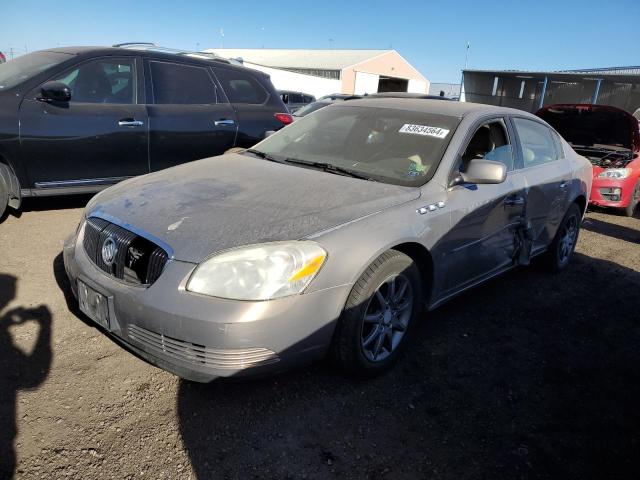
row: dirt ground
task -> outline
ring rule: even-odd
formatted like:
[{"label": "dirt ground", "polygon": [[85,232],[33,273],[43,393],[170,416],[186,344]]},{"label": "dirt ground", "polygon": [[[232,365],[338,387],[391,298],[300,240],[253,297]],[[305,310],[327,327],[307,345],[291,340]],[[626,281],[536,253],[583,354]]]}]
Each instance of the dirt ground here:
[{"label": "dirt ground", "polygon": [[120,348],[67,306],[68,290],[60,255],[64,238],[76,227],[86,198],[30,201],[20,218],[9,215],[0,225],[0,463],[7,472],[16,455],[15,478],[125,479],[231,478],[512,479],[638,479],[640,470],[640,221],[602,212],[589,212],[571,268],[553,277],[536,266],[517,270],[463,295],[425,317],[406,356],[393,371],[378,379],[360,382],[345,378],[325,364],[267,379],[198,385],[184,381],[147,364]]}]

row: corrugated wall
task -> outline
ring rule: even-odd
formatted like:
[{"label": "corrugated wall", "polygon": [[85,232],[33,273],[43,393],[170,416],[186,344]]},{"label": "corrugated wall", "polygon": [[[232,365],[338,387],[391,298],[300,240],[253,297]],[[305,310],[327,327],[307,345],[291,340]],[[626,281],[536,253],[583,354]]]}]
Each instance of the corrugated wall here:
[{"label": "corrugated wall", "polygon": [[[466,71],[464,77],[465,101],[516,108],[534,113],[541,105],[541,97],[544,90],[544,99],[542,106],[560,103],[591,103],[595,93],[598,91],[597,104],[612,105],[632,113],[640,107],[640,75],[602,75],[598,89],[598,79],[593,76],[568,75],[560,73],[536,74],[519,74],[512,72],[482,72]],[[546,90],[544,84],[546,75],[547,81]]]}]

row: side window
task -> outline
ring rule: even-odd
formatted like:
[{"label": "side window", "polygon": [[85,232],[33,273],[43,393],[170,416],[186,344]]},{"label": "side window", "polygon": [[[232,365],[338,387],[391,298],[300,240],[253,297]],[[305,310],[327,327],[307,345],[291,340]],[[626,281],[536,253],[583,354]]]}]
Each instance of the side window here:
[{"label": "side window", "polygon": [[521,118],[513,118],[514,122],[520,141],[522,150],[523,164],[524,168],[535,166],[554,161],[560,158],[557,149],[556,142],[550,129],[545,126],[537,122]]},{"label": "side window", "polygon": [[150,61],[150,66],[152,81],[154,104],[217,104],[216,88],[206,68],[194,66],[155,61]]},{"label": "side window", "polygon": [[71,102],[86,103],[131,104],[136,103],[135,70],[135,60],[131,58],[104,58],[85,62],[53,80],[65,83],[71,90]]},{"label": "side window", "polygon": [[558,133],[554,131],[553,133],[552,131],[552,136],[554,143],[556,147],[556,151],[559,159],[565,158],[564,151],[562,144],[562,141]]},{"label": "side window", "polygon": [[304,103],[311,103],[315,101],[313,97],[306,95],[304,97]]},{"label": "side window", "polygon": [[479,127],[474,134],[462,156],[462,163],[460,167],[460,171],[465,171],[468,164],[475,159],[483,159],[495,161],[505,164],[508,172],[514,169],[514,161],[513,150],[509,140],[504,122],[501,120],[496,120],[485,124]]},{"label": "side window", "polygon": [[294,94],[290,94],[290,103],[296,104],[303,103],[303,97],[301,94],[293,93]]},{"label": "side window", "polygon": [[[250,73],[239,70],[234,70],[221,68],[217,68],[215,72],[231,103],[258,104],[262,104],[268,99],[268,93],[265,89]],[[289,95],[289,102],[293,101]]]}]

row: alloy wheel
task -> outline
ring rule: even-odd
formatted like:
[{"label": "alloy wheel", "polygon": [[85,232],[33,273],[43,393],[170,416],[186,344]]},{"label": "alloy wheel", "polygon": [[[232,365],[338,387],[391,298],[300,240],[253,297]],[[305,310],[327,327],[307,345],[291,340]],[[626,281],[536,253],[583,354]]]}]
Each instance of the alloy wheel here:
[{"label": "alloy wheel", "polygon": [[386,279],[376,290],[370,299],[364,314],[361,332],[361,348],[366,358],[372,362],[382,361],[394,352],[400,343],[407,330],[413,311],[414,293],[411,283],[407,277],[401,274],[394,274]]},{"label": "alloy wheel", "polygon": [[578,218],[572,215],[565,221],[561,228],[560,239],[558,243],[558,259],[561,265],[568,262],[576,243],[578,231]]}]

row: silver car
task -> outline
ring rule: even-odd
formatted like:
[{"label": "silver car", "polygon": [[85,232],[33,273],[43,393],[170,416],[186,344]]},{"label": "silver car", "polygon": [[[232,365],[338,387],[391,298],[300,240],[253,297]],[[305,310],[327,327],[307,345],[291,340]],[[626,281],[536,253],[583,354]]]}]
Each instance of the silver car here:
[{"label": "silver car", "polygon": [[185,378],[205,382],[220,377],[262,373],[297,366],[329,355],[346,372],[367,376],[388,369],[398,357],[422,311],[431,310],[465,290],[541,255],[551,270],[563,270],[571,260],[591,186],[591,167],[547,123],[526,112],[478,104],[406,99],[366,99],[330,105],[281,130],[245,152],[201,160],[120,183],[93,197],[77,230],[64,244],[65,267],[81,309],[119,342],[152,363]]}]

